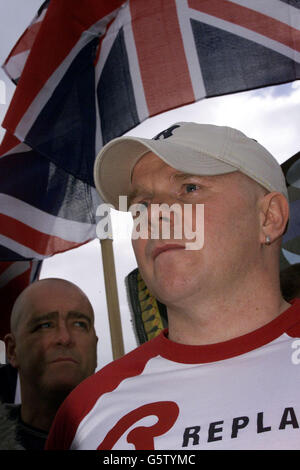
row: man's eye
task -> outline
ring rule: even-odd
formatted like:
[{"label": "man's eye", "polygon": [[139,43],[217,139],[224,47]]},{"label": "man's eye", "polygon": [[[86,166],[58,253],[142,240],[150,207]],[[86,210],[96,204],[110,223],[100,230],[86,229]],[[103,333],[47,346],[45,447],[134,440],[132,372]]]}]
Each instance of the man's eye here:
[{"label": "man's eye", "polygon": [[51,322],[45,322],[38,324],[35,329],[35,331],[41,329],[47,329],[51,327]]},{"label": "man's eye", "polygon": [[143,210],[144,210],[148,208],[149,206],[149,202],[145,201],[142,201],[138,202],[138,205],[142,207],[140,207],[142,211]]},{"label": "man's eye", "polygon": [[87,323],[88,322],[80,321],[75,321],[74,324],[75,326],[83,329],[88,330],[89,326]]},{"label": "man's eye", "polygon": [[149,206],[149,202],[145,200],[134,200],[136,201],[132,201],[129,207],[129,211],[130,210],[136,211],[141,205],[141,209],[147,208]]},{"label": "man's eye", "polygon": [[193,192],[197,190],[198,188],[199,187],[195,184],[193,183],[189,183],[185,185],[185,189],[187,193]]},{"label": "man's eye", "polygon": [[142,202],[137,202],[130,206],[130,211],[133,218],[134,219],[138,218],[141,214],[145,214],[145,212],[149,206],[150,204],[149,202],[145,201],[140,201]]}]

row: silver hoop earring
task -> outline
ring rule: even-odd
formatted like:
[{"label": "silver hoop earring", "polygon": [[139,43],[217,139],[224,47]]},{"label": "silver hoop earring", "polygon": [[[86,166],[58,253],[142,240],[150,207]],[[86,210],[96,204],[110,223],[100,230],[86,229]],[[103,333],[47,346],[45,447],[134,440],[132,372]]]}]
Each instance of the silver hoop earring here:
[{"label": "silver hoop earring", "polygon": [[267,235],[266,238],[265,243],[266,245],[270,245],[271,243],[271,239],[269,235]]}]

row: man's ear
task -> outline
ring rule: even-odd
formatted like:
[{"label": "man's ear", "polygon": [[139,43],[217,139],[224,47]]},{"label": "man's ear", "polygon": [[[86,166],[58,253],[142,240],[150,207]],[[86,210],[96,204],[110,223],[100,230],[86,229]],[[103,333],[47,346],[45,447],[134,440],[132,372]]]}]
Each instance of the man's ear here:
[{"label": "man's ear", "polygon": [[6,348],[6,356],[9,362],[12,366],[16,368],[18,367],[18,363],[16,355],[16,343],[14,335],[11,332],[4,337],[4,340]]},{"label": "man's ear", "polygon": [[261,202],[261,243],[264,244],[266,243],[266,237],[269,237],[271,243],[273,242],[282,236],[285,230],[289,217],[289,204],[285,196],[278,192],[272,192],[265,195]]}]

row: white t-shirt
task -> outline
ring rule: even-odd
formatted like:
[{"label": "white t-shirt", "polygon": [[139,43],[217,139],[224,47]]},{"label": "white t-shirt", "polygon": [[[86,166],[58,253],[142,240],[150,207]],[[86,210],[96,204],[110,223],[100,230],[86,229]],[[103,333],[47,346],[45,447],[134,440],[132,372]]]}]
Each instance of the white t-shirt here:
[{"label": "white t-shirt", "polygon": [[144,450],[161,449],[166,450],[243,449],[300,449],[300,300],[295,300],[292,306],[271,322],[252,332],[225,342],[201,346],[191,346],[174,343],[167,338],[167,331],[116,361],[111,363],[79,385],[70,395],[59,410],[49,435],[46,449],[63,449]]}]

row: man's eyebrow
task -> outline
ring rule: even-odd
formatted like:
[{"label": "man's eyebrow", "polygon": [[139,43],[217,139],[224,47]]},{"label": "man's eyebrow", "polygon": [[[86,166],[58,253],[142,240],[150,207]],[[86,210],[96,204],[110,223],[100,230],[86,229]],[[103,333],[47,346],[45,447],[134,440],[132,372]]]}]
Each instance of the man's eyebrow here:
[{"label": "man's eyebrow", "polygon": [[85,314],[81,312],[73,311],[69,311],[67,315],[68,318],[85,319],[90,324],[92,324],[92,318]]},{"label": "man's eyebrow", "polygon": [[[58,317],[59,313],[56,311],[39,315],[29,320],[28,325],[29,328],[32,328],[42,322],[53,320],[53,319]],[[67,315],[67,318],[71,318],[82,319],[86,320],[90,325],[93,323],[93,320],[87,315],[81,312],[74,311],[70,311]]]},{"label": "man's eyebrow", "polygon": [[35,317],[30,319],[28,323],[28,327],[33,327],[41,322],[46,321],[53,320],[54,318],[58,316],[58,312],[54,311],[55,312],[47,312],[47,313],[36,316]]},{"label": "man's eyebrow", "polygon": [[209,175],[200,175],[189,173],[185,173],[181,172],[179,173],[175,173],[173,176],[174,179],[183,180],[189,178],[195,178],[200,179],[204,181],[211,179]]},{"label": "man's eyebrow", "polygon": [[136,189],[132,191],[131,191],[128,196],[128,206],[129,208],[131,204],[133,199],[136,197],[139,191],[140,190]]},{"label": "man's eyebrow", "polygon": [[143,188],[136,188],[129,193],[128,198],[128,208],[132,205],[132,201],[139,195],[145,195],[150,196],[150,192],[148,190],[148,192]]}]

